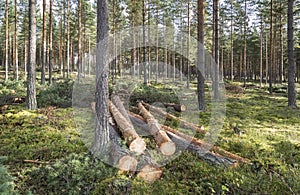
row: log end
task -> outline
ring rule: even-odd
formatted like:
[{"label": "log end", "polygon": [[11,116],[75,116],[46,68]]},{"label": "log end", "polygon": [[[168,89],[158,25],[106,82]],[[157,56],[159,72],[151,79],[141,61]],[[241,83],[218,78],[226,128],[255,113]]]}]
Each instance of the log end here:
[{"label": "log end", "polygon": [[130,151],[132,151],[139,155],[143,154],[146,148],[146,144],[144,140],[142,138],[138,137],[132,141],[129,146]]},{"label": "log end", "polygon": [[176,151],[176,146],[174,142],[170,141],[169,142],[165,142],[161,144],[159,148],[160,148],[160,150],[162,153],[163,154],[167,156],[169,156],[173,155]]},{"label": "log end", "polygon": [[159,168],[151,165],[147,165],[143,167],[137,175],[138,178],[143,179],[147,182],[151,183],[152,182],[156,181],[156,180],[161,178],[162,174],[162,170]]},{"label": "log end", "polygon": [[128,155],[126,155],[121,158],[120,159],[118,163],[118,168],[122,171],[130,171],[132,172],[136,170],[138,163],[136,159]]}]

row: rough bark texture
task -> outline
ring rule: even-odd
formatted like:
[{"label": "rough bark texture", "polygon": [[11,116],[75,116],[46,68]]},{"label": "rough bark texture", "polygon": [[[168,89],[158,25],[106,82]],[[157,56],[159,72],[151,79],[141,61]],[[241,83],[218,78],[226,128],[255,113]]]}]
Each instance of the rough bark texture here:
[{"label": "rough bark texture", "polygon": [[160,115],[165,118],[172,120],[175,120],[180,122],[180,126],[181,124],[184,128],[188,128],[200,133],[204,134],[208,133],[204,130],[204,128],[205,127],[201,126],[200,127],[196,125],[183,120],[175,116],[164,111],[159,108],[155,107],[145,103],[143,103],[146,107],[152,109],[150,110]]},{"label": "rough bark texture", "polygon": [[28,72],[27,77],[27,96],[26,105],[28,109],[33,110],[37,109],[36,92],[36,0],[29,0],[29,23],[30,27],[29,34],[29,44],[28,63],[27,68]]},{"label": "rough bark texture", "polygon": [[123,136],[127,143],[130,150],[137,153],[139,155],[143,153],[146,148],[146,145],[143,139],[139,137],[139,136],[136,132],[130,120],[128,122],[126,119],[116,107],[112,102],[109,102],[109,107],[110,111],[114,118],[119,128],[123,135]]},{"label": "rough bark texture", "polygon": [[109,124],[108,120],[109,116],[108,102],[109,98],[108,79],[107,56],[107,44],[104,40],[108,33],[108,15],[107,0],[97,0],[97,45],[96,82],[96,120],[95,135],[93,147],[93,152],[102,155],[106,148],[109,142]]},{"label": "rough bark texture", "polygon": [[143,103],[138,103],[138,106],[143,116],[147,122],[149,129],[150,133],[153,135],[158,146],[163,154],[169,156],[169,155],[173,155],[176,151],[176,146],[167,135],[164,131],[161,130],[157,120],[148,112],[142,104]]},{"label": "rough bark texture", "polygon": [[204,81],[205,83],[204,73],[205,75],[204,68],[205,64],[204,66],[205,61],[204,56],[205,58],[204,49],[204,45],[203,47],[204,41],[204,0],[198,0],[198,45],[197,64],[197,78],[198,82],[197,86],[198,104],[199,110],[204,111],[205,109],[205,88]]},{"label": "rough bark texture", "polygon": [[288,3],[288,58],[289,62],[288,77],[288,106],[294,108],[297,106],[296,103],[296,97],[295,78],[295,73],[296,69],[294,55],[294,32],[293,21],[294,23],[293,14],[294,0],[289,0]]}]

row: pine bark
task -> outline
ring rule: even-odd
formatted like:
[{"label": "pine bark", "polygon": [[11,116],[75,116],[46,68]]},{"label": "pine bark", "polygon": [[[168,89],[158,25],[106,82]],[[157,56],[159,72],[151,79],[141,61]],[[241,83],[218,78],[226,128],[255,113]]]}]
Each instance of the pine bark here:
[{"label": "pine bark", "polygon": [[29,34],[29,47],[28,62],[28,66],[27,71],[28,69],[27,80],[27,93],[26,106],[29,110],[33,110],[37,109],[36,92],[36,0],[29,0],[29,23],[30,27]]},{"label": "pine bark", "polygon": [[105,40],[108,33],[108,9],[107,0],[97,0],[97,46],[96,73],[96,119],[95,136],[92,151],[98,155],[103,156],[108,146],[109,140],[109,109],[108,104],[109,98],[108,79],[109,71],[107,66],[108,44]]},{"label": "pine bark", "polygon": [[43,48],[42,55],[42,62],[41,79],[41,83],[42,85],[45,84],[45,75],[46,59],[47,48],[46,41],[47,43],[46,38],[47,38],[46,31],[46,24],[47,26],[46,21],[46,0],[43,0],[43,21],[42,44]]},{"label": "pine bark", "polygon": [[14,28],[15,26],[14,33],[14,76],[15,80],[18,80],[19,79],[18,64],[18,0],[15,0],[15,24]]},{"label": "pine bark", "polygon": [[9,53],[8,55],[9,51],[8,45],[9,43],[8,44],[9,36],[9,23],[8,6],[8,0],[6,0],[5,11],[5,15],[6,19],[5,20],[6,27],[5,28],[5,81],[8,81],[9,70],[8,63]]},{"label": "pine bark", "polygon": [[50,0],[50,5],[49,10],[50,8],[49,15],[49,84],[51,85],[53,82],[53,75],[52,77],[53,69],[53,26],[52,22],[53,16],[52,12],[53,8],[52,4],[53,2],[54,1]]}]

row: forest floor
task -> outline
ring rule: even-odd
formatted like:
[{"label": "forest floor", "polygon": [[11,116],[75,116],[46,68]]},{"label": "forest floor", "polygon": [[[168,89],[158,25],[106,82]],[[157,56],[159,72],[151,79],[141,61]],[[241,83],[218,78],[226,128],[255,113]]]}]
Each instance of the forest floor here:
[{"label": "forest floor", "polygon": [[[216,145],[220,146],[229,151],[251,160],[251,164],[242,164],[235,168],[227,168],[210,165],[187,152],[163,167],[163,174],[162,178],[150,184],[140,180],[131,174],[121,174],[115,169],[92,157],[80,138],[80,134],[76,129],[76,125],[73,119],[72,98],[72,81],[61,81],[52,85],[51,87],[37,86],[38,91],[37,95],[39,108],[36,112],[25,110],[25,104],[22,99],[25,95],[25,82],[21,81],[16,82],[10,81],[6,83],[0,83],[0,156],[7,156],[0,158],[0,193],[15,194],[144,194],[283,194],[300,194],[300,110],[287,108],[286,85],[276,85],[274,94],[270,95],[267,88],[260,88],[256,85],[250,84],[244,89],[238,86],[242,83],[229,83],[226,92],[226,117]],[[205,126],[209,125],[210,112],[201,112],[199,122]],[[240,135],[234,132],[235,127],[241,130]],[[142,94],[146,90],[152,90],[150,88],[140,90]],[[36,162],[28,163],[23,160],[32,160]],[[196,85],[192,84],[192,89],[196,90]],[[157,98],[157,93],[152,95]],[[297,90],[300,92],[299,84]],[[300,101],[298,96],[298,107]]]}]

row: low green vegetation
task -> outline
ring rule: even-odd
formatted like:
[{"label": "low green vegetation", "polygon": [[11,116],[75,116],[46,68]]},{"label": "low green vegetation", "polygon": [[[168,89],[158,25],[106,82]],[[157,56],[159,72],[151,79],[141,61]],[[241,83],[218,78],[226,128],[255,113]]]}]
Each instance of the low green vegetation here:
[{"label": "low green vegetation", "polygon": [[[266,88],[259,88],[254,85],[244,89],[236,86],[240,83],[229,83],[227,89],[226,117],[216,145],[251,160],[251,164],[242,164],[235,168],[217,167],[206,163],[189,153],[185,152],[163,168],[163,177],[153,183],[147,183],[136,178],[133,173],[121,174],[116,169],[106,165],[91,155],[84,144],[73,120],[72,97],[71,98],[73,81],[62,81],[50,87],[38,87],[39,111],[26,111],[24,102],[14,103],[14,98],[25,97],[24,81],[1,84],[0,97],[1,101],[0,114],[0,156],[7,156],[0,158],[0,194],[7,194],[164,194],[300,194],[300,113],[299,109],[288,109],[285,87],[281,86],[277,93],[269,95]],[[160,85],[153,84],[135,90],[131,97],[132,105],[139,99],[143,99],[148,102],[174,102],[179,101],[170,88]],[[210,112],[201,112],[199,122],[205,126],[209,124]],[[237,135],[234,131],[235,127],[241,131]],[[32,160],[31,164],[25,160]],[[211,105],[208,101],[208,110]]]}]

